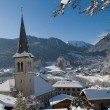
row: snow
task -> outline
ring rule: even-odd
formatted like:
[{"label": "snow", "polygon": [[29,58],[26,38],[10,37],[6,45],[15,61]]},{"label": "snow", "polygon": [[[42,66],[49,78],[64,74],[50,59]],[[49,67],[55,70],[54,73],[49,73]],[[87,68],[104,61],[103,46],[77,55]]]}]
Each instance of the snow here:
[{"label": "snow", "polygon": [[30,53],[24,51],[23,53],[16,53],[13,57],[13,58],[26,57],[33,57],[31,58],[35,57]]},{"label": "snow", "polygon": [[47,74],[47,78],[50,79],[60,80],[64,80],[64,77],[60,76],[55,76],[51,74]]},{"label": "snow", "polygon": [[86,110],[88,109],[84,109],[80,107],[75,108],[77,107],[72,107],[72,110]]},{"label": "snow", "polygon": [[39,96],[52,91],[54,90],[54,88],[40,75],[36,75],[34,79],[34,86],[35,96]]},{"label": "snow", "polygon": [[101,81],[102,82],[106,81],[110,82],[110,76],[108,75],[100,76],[102,75],[97,75],[89,76],[77,75],[77,77],[80,77],[88,80],[89,81],[94,83],[96,81]]},{"label": "snow", "polygon": [[69,110],[66,108],[61,108],[59,109],[43,109],[46,110]]},{"label": "snow", "polygon": [[65,72],[63,71],[58,67],[54,65],[52,65],[50,66],[45,67],[45,71],[46,70],[49,72]]},{"label": "snow", "polygon": [[4,109],[4,105],[0,103],[0,110],[4,110],[3,107]]},{"label": "snow", "polygon": [[67,44],[72,45],[76,47],[85,48],[91,47],[92,45],[83,41],[68,41]]},{"label": "snow", "polygon": [[71,87],[78,88],[82,88],[86,87],[86,85],[78,81],[58,81],[52,86],[55,87]]},{"label": "snow", "polygon": [[11,89],[14,88],[15,88],[15,83],[14,79],[11,79],[4,82],[5,83],[0,84],[0,92],[11,92]]},{"label": "snow", "polygon": [[61,0],[61,3],[65,4],[65,5],[69,3],[70,0]]},{"label": "snow", "polygon": [[[9,106],[10,107],[10,106],[14,106],[16,101],[16,98],[10,96],[7,96],[7,95],[2,95],[2,94],[0,94],[0,103],[3,108],[3,106]],[[2,105],[4,105],[2,106]]]},{"label": "snow", "polygon": [[69,95],[63,94],[59,94],[61,95],[58,95],[54,97],[53,97],[50,99],[49,100],[51,106],[61,102],[67,99],[72,101],[72,100],[75,98]]},{"label": "snow", "polygon": [[88,100],[97,100],[110,99],[110,89],[100,89],[90,88],[88,89],[84,89],[83,88],[82,93],[83,91],[86,96]]},{"label": "snow", "polygon": [[5,73],[10,72],[11,69],[4,69],[4,71]]}]

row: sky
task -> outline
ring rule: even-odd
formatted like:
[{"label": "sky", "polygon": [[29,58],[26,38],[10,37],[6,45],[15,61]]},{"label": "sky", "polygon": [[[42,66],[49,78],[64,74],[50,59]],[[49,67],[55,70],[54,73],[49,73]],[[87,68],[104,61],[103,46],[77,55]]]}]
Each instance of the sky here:
[{"label": "sky", "polygon": [[70,6],[68,6],[66,10],[64,15],[58,15],[56,18],[52,17],[52,12],[57,8],[60,3],[60,0],[0,0],[0,38],[14,39],[19,37],[20,26],[21,18],[21,7],[23,7],[23,12],[24,22],[26,30],[27,35],[30,35],[35,36],[41,38],[46,38],[53,37],[58,38],[66,42],[69,41],[83,41],[94,44],[99,40],[100,40],[99,36],[101,36],[108,32],[107,30],[110,30],[110,16],[109,11],[105,11],[93,16],[91,16],[84,14],[79,14],[77,10],[72,10]]}]

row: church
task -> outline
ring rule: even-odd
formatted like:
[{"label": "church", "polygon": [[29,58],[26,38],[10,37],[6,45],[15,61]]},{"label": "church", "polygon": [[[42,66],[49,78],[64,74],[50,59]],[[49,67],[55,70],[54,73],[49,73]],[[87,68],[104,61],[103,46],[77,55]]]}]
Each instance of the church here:
[{"label": "church", "polygon": [[33,63],[34,55],[29,51],[29,47],[27,38],[25,28],[23,17],[23,15],[22,14],[21,19],[20,33],[19,36],[18,47],[17,52],[13,55],[14,63],[14,79],[9,79],[1,84],[0,85],[0,94],[8,95],[16,97],[17,93],[20,91],[22,92],[25,97],[32,95],[33,95],[41,99],[45,102],[49,100],[48,99],[52,97],[51,93],[52,94],[54,90],[53,86],[49,84],[48,83],[40,74],[36,74],[34,71]]}]

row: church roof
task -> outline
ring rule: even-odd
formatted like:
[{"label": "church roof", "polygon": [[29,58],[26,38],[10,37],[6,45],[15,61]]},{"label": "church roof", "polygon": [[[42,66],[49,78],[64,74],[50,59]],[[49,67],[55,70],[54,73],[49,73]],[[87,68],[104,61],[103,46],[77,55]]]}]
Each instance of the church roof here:
[{"label": "church roof", "polygon": [[25,28],[24,23],[23,17],[22,15],[21,21],[20,34],[19,39],[18,52],[19,53],[21,53],[25,51],[25,52],[29,52],[28,41],[27,40]]},{"label": "church roof", "polygon": [[34,84],[35,96],[39,96],[52,91],[55,89],[51,86],[53,85],[51,85],[40,75],[36,75],[34,79]]},{"label": "church roof", "polygon": [[33,58],[34,56],[30,53],[23,51],[25,52],[19,53],[15,53],[15,55],[13,55],[13,58],[17,58],[24,57],[29,57]]}]

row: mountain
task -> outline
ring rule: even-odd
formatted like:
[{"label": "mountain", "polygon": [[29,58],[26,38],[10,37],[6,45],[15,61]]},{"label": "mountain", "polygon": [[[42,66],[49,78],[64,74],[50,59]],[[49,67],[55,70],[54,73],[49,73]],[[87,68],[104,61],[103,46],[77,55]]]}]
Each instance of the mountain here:
[{"label": "mountain", "polygon": [[103,38],[97,43],[88,50],[88,52],[93,53],[97,53],[101,54],[105,56],[109,54],[110,52],[110,34],[105,35],[107,36],[103,36]]},{"label": "mountain", "polygon": [[68,41],[67,44],[71,45],[78,48],[84,49],[88,49],[92,47],[93,45],[89,43],[87,43],[83,41]]},{"label": "mountain", "polygon": [[[60,56],[66,55],[70,52],[83,52],[82,49],[79,48],[74,46],[69,45],[61,40],[56,38],[52,38],[52,37],[47,39],[34,37],[35,36],[27,36],[28,41],[30,49],[30,51],[35,57],[34,59],[35,61],[43,58],[44,60],[49,61],[54,61]],[[13,65],[13,60],[12,56],[17,52],[18,40],[19,39],[6,39],[0,38],[0,67],[12,67]]]}]

